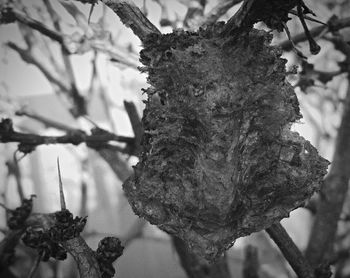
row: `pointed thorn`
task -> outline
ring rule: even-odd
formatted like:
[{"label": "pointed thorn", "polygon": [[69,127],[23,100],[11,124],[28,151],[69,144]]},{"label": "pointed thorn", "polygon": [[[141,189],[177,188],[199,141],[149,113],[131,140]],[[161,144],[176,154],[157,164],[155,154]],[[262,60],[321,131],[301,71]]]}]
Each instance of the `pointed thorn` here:
[{"label": "pointed thorn", "polygon": [[59,157],[57,157],[58,176],[59,178],[59,188],[60,200],[61,210],[65,210],[66,208],[65,198],[64,196],[63,185],[62,181],[60,168]]}]

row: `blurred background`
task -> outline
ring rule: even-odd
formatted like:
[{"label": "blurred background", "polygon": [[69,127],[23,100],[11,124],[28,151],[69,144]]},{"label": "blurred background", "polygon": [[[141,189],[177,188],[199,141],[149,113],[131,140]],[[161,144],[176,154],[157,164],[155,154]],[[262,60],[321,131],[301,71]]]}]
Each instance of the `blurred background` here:
[{"label": "blurred background", "polygon": [[[141,118],[144,105],[142,88],[147,88],[146,75],[139,72],[138,54],[142,46],[138,38],[119,19],[109,8],[100,3],[94,6],[90,18],[91,6],[69,1],[28,0],[19,2],[18,7],[35,19],[72,37],[87,36],[93,37],[97,43],[93,46],[81,45],[74,55],[65,55],[59,44],[22,24],[14,23],[0,26],[0,117],[13,119],[16,130],[43,135],[61,135],[70,129],[81,129],[87,132],[96,125],[116,134],[124,136],[134,136],[131,122],[125,107],[124,100],[132,104]],[[122,191],[122,182],[132,171],[131,166],[137,162],[137,157],[129,154],[119,154],[122,171],[117,175],[97,152],[83,145],[57,145],[39,146],[31,153],[23,157],[17,151],[17,143],[0,144],[0,202],[11,209],[20,204],[20,187],[25,197],[35,193],[34,212],[52,212],[60,209],[56,160],[59,156],[67,206],[75,215],[88,216],[88,222],[83,234],[90,246],[95,249],[99,240],[106,235],[113,235],[121,238],[126,247],[123,255],[115,264],[118,278],[153,277],[181,278],[186,276],[168,235],[134,215]],[[340,72],[339,64],[345,56],[333,46],[332,41],[323,34],[315,38],[322,48],[318,55],[310,56],[307,42],[298,43],[297,48],[308,57],[307,62],[301,60],[291,48],[282,55],[288,60],[287,70],[291,70],[294,64],[298,66],[298,74],[289,74],[289,80],[295,88],[304,118],[293,126],[293,130],[297,131],[317,148],[322,156],[331,161],[342,108],[348,85],[346,74]],[[245,248],[248,243],[259,247],[259,256],[263,277],[293,277],[293,273],[274,244],[263,231],[239,240],[226,254],[231,273],[240,278]],[[196,29],[196,22],[186,21],[186,13],[196,1],[134,0],[135,4],[143,10],[152,23],[165,34],[176,28]],[[282,223],[300,248],[305,250],[312,222],[310,209],[301,208],[296,210]],[[350,5],[348,1],[307,0],[307,4],[317,15],[318,20],[326,22],[335,14],[340,18],[350,16]],[[37,277],[76,277],[77,273],[72,258],[62,262],[49,261],[40,265]],[[20,246],[16,252],[20,258],[12,268],[19,277],[25,277],[34,261],[28,248]],[[67,94],[74,87],[87,101],[88,116],[81,117]],[[292,36],[303,32],[302,26],[294,15],[288,24]],[[0,240],[6,230],[5,210],[0,209]],[[218,20],[227,21],[241,5],[233,5]],[[203,13],[211,12],[222,0],[208,0]],[[273,43],[277,45],[287,40],[286,33],[275,33]],[[349,29],[342,29],[341,34],[350,38]],[[307,21],[310,29],[320,24]],[[257,24],[256,28],[268,29],[262,24]],[[324,78],[320,78],[320,73],[330,73]],[[346,235],[347,229],[344,225],[342,232]]]}]

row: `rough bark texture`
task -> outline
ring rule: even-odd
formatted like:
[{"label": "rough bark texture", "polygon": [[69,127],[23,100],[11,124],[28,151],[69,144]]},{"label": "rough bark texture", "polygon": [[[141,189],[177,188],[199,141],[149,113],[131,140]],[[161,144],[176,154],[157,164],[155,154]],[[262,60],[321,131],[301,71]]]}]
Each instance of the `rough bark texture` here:
[{"label": "rough bark texture", "polygon": [[93,251],[86,243],[83,238],[79,236],[62,243],[64,247],[73,257],[77,264],[80,276],[80,277],[85,278],[97,278],[102,277],[101,275],[100,268],[96,259],[96,257]]},{"label": "rough bark texture", "polygon": [[139,37],[142,42],[149,34],[156,33],[161,33],[147,18],[135,5],[132,1],[126,0],[101,0],[104,4],[110,8],[119,16],[121,20],[124,24],[132,29],[135,35]]},{"label": "rough bark texture", "polygon": [[243,32],[234,39],[219,37],[223,26],[219,25],[194,33],[179,31],[166,35],[152,34],[144,43],[145,48],[141,53],[141,60],[149,74],[149,81],[152,86],[146,90],[148,97],[143,118],[145,132],[142,144],[143,150],[140,156],[140,161],[135,167],[135,173],[124,184],[126,195],[135,212],[160,228],[184,240],[193,252],[209,260],[215,259],[231,246],[236,238],[261,230],[287,216],[289,212],[302,204],[315,191],[326,172],[328,162],[317,154],[316,149],[296,133],[290,131],[290,124],[301,117],[296,96],[292,88],[285,80],[285,60],[280,58],[280,51],[269,45],[271,37],[263,31],[254,30]]},{"label": "rough bark texture", "polygon": [[226,257],[222,257],[218,259],[214,264],[210,264],[201,258],[192,253],[184,242],[184,241],[180,239],[173,235],[172,240],[173,244],[179,256],[180,261],[181,265],[186,272],[188,278],[229,278],[231,277],[226,259]]}]

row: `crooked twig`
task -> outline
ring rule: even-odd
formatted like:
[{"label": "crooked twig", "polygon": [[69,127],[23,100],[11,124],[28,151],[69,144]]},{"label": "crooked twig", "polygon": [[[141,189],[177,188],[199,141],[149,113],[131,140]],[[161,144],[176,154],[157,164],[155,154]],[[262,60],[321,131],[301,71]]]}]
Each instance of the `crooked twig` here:
[{"label": "crooked twig", "polygon": [[310,50],[311,54],[315,55],[319,53],[321,49],[321,48],[316,42],[311,35],[304,18],[303,9],[301,5],[298,5],[297,8],[298,16],[300,20],[304,30],[306,36],[309,42]]},{"label": "crooked twig", "polygon": [[[318,26],[309,30],[310,36],[315,37],[319,36],[320,34],[324,34],[330,32],[335,32],[340,30],[341,29],[345,28],[350,27],[350,17],[349,17],[341,19],[333,18],[331,18],[327,23],[327,27],[326,25]],[[306,36],[305,32],[303,32],[299,34],[294,36],[291,40],[286,40],[280,43],[279,46],[284,50],[291,50],[293,46],[292,43],[293,42],[296,44],[307,40],[307,36]]]},{"label": "crooked twig", "polygon": [[11,120],[5,119],[0,122],[0,142],[6,143],[9,142],[16,142],[20,143],[21,147],[35,148],[36,146],[46,144],[70,144],[77,145],[82,143],[86,143],[90,147],[94,148],[98,148],[102,147],[107,148],[109,147],[108,142],[111,141],[123,142],[129,144],[134,144],[134,138],[130,137],[123,136],[119,136],[112,133],[106,131],[100,132],[95,132],[94,134],[88,135],[83,131],[79,130],[76,130],[72,132],[68,132],[66,135],[60,136],[43,136],[35,134],[26,133],[18,132],[13,129]]}]

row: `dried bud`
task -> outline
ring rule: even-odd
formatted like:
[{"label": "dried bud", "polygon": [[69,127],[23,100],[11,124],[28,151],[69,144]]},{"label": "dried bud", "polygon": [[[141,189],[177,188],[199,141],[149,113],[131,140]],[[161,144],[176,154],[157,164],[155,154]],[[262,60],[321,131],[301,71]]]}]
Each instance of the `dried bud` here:
[{"label": "dried bud", "polygon": [[16,18],[13,12],[13,1],[9,0],[5,0],[0,3],[0,24],[7,24],[15,22]]},{"label": "dried bud", "polygon": [[75,217],[74,219],[72,214],[69,210],[65,209],[62,209],[64,210],[58,211],[55,214],[56,218],[56,222],[54,226],[49,229],[50,237],[53,240],[57,242],[65,241],[71,239],[75,237],[78,237],[83,230],[85,226],[87,220],[86,217],[82,218],[83,217]]},{"label": "dried bud", "polygon": [[124,247],[122,246],[120,241],[118,238],[112,237],[105,237],[99,242],[98,247],[96,251],[96,257],[99,264],[100,269],[102,278],[110,278],[114,276],[115,272],[115,270],[112,264],[114,261],[122,255]]},{"label": "dried bud", "polygon": [[67,257],[67,253],[63,247],[52,239],[49,231],[42,230],[38,230],[28,227],[22,239],[23,243],[28,246],[32,248],[37,250],[40,257],[42,261],[48,261],[50,257],[52,257],[58,260],[65,260]]},{"label": "dried bud", "polygon": [[32,195],[29,199],[23,199],[21,206],[12,211],[10,211],[9,216],[7,222],[8,227],[13,230],[22,228],[25,226],[25,222],[26,220],[29,216],[32,210],[33,202],[33,198],[36,195]]}]

